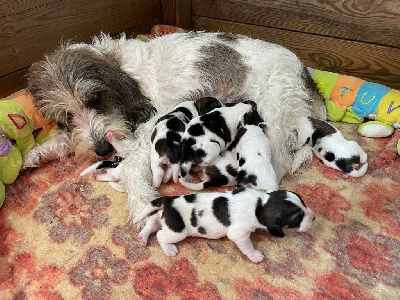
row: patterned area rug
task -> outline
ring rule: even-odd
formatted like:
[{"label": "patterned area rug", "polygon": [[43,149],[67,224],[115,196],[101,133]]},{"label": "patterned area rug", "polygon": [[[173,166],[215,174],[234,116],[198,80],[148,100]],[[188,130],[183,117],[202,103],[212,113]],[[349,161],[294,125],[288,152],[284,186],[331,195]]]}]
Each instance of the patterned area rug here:
[{"label": "patterned area rug", "polygon": [[[285,177],[283,188],[299,192],[317,217],[308,233],[286,230],[286,238],[275,238],[265,231],[258,231],[251,236],[255,246],[266,254],[266,260],[259,264],[251,263],[227,237],[216,241],[190,237],[178,244],[180,252],[176,257],[169,258],[164,255],[154,235],[150,237],[149,246],[143,247],[137,241],[138,230],[127,221],[126,194],[113,191],[108,184],[94,181],[91,176],[79,177],[80,172],[87,166],[72,158],[48,164],[28,174],[21,175],[14,184],[7,186],[7,199],[0,213],[0,299],[7,299],[248,299],[397,299],[400,294],[400,158],[394,150],[400,131],[390,138],[372,139],[359,137],[356,132],[357,126],[346,124],[336,124],[343,132],[346,138],[354,138],[369,154],[370,167],[366,175],[360,178],[352,178],[325,166],[316,159],[301,168],[295,175]],[[191,193],[177,183],[161,186],[161,193],[165,195]]]},{"label": "patterned area rug", "polygon": [[[267,231],[258,231],[251,235],[254,246],[266,254],[266,260],[259,264],[251,263],[227,237],[216,241],[190,237],[178,244],[179,254],[171,259],[164,255],[154,235],[150,237],[148,247],[143,247],[137,241],[138,229],[130,224],[126,207],[126,194],[114,191],[108,184],[94,181],[91,176],[79,177],[80,173],[87,165],[72,158],[50,163],[29,173],[21,174],[15,183],[6,187],[7,198],[0,212],[0,299],[261,299],[398,299],[400,294],[400,158],[395,151],[400,134],[400,129],[390,138],[372,139],[360,137],[357,133],[357,125],[335,124],[347,138],[356,140],[368,154],[370,167],[366,175],[360,178],[353,178],[325,166],[315,158],[291,176],[286,176],[281,187],[301,194],[306,203],[316,214],[316,219],[308,233],[300,233],[294,230],[286,230],[286,237],[282,239],[271,236]],[[178,184],[168,184],[161,187],[161,195],[173,195],[192,193]]]}]

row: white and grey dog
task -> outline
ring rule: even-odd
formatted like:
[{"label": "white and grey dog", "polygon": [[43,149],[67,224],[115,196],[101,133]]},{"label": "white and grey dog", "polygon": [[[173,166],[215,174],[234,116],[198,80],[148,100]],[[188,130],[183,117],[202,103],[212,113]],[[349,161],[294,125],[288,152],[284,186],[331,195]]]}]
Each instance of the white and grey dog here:
[{"label": "white and grey dog", "polygon": [[267,193],[252,189],[241,188],[225,193],[202,193],[172,197],[163,197],[152,200],[132,222],[136,223],[149,216],[146,224],[137,238],[142,245],[146,245],[150,234],[157,231],[157,239],[164,252],[168,256],[174,256],[179,252],[175,244],[190,236],[216,239],[226,236],[235,243],[242,252],[253,262],[257,263],[263,260],[264,256],[260,251],[255,249],[250,239],[250,234],[258,228],[267,230],[273,235],[279,237],[285,237],[282,227],[297,228],[301,232],[306,231],[311,225],[314,218],[314,213],[305,204],[299,195],[288,191],[278,191]]},{"label": "white and grey dog", "polygon": [[102,34],[89,44],[66,44],[30,67],[28,90],[34,97],[38,108],[45,118],[57,121],[70,129],[76,154],[83,156],[91,152],[104,157],[114,149],[105,137],[108,131],[114,132],[118,139],[133,134],[132,154],[123,161],[122,178],[126,182],[130,212],[136,214],[149,198],[156,197],[156,192],[151,188],[150,149],[150,134],[156,120],[146,121],[156,112],[161,116],[183,101],[212,95],[225,103],[247,99],[255,102],[262,118],[266,121],[268,128],[267,135],[270,139],[273,159],[272,163],[279,181],[287,172],[293,172],[312,154],[311,147],[307,145],[296,151],[297,135],[304,127],[303,118],[311,116],[324,120],[326,116],[323,100],[308,72],[296,55],[282,46],[240,35],[225,33],[192,32],[171,34],[153,39],[148,42],[122,37],[118,40]]}]

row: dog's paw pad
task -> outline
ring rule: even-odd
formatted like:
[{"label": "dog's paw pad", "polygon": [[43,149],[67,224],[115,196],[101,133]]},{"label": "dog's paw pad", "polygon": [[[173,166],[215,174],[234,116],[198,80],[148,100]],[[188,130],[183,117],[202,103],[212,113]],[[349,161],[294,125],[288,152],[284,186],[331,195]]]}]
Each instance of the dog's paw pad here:
[{"label": "dog's paw pad", "polygon": [[146,246],[147,244],[147,238],[146,238],[143,236],[139,235],[138,238],[139,245],[140,243],[142,246]]},{"label": "dog's paw pad", "polygon": [[178,249],[176,245],[172,244],[167,244],[162,247],[164,252],[167,256],[176,256],[178,252]]},{"label": "dog's paw pad", "polygon": [[257,263],[258,263],[264,260],[264,255],[261,251],[257,250],[254,250],[250,255],[249,253],[248,257],[252,262]]}]

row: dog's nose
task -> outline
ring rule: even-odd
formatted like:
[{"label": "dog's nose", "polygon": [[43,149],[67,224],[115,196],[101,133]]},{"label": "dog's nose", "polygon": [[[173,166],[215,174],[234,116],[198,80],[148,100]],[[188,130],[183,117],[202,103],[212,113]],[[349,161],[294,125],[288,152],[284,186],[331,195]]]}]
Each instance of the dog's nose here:
[{"label": "dog's nose", "polygon": [[108,141],[104,140],[96,143],[94,151],[98,156],[102,156],[102,157],[106,156],[114,151],[114,149],[113,147]]}]

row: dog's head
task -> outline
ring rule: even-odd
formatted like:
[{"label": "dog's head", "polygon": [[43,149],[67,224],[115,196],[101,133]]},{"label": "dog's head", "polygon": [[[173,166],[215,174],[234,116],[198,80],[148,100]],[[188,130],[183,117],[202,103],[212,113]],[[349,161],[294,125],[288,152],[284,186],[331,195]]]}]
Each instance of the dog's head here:
[{"label": "dog's head", "polygon": [[203,115],[211,111],[216,108],[222,107],[222,106],[221,102],[217,99],[213,97],[203,97],[205,98],[201,98],[195,101],[195,105],[199,115]]},{"label": "dog's head", "polygon": [[[29,72],[28,89],[35,99],[35,104],[46,119],[53,120],[70,129],[73,134],[77,154],[87,154],[89,150],[93,150],[98,156],[105,156],[114,150],[106,138],[106,131],[112,131],[118,136],[123,137],[134,131],[138,124],[149,119],[154,111],[150,102],[142,93],[137,82],[121,69],[121,61],[118,43],[103,35],[103,45],[98,41],[92,45],[80,44],[63,45],[59,49],[48,55],[42,61],[32,64]],[[106,43],[110,43],[107,52],[102,48]]]},{"label": "dog's head", "polygon": [[270,196],[264,206],[261,199],[259,199],[256,210],[256,215],[259,222],[265,226],[272,235],[279,237],[284,237],[285,235],[282,228],[286,227],[291,228],[298,228],[298,231],[306,231],[311,225],[314,218],[314,214],[305,204],[300,196],[296,193],[282,190],[278,190],[267,194]]}]

